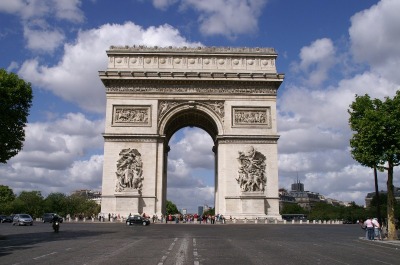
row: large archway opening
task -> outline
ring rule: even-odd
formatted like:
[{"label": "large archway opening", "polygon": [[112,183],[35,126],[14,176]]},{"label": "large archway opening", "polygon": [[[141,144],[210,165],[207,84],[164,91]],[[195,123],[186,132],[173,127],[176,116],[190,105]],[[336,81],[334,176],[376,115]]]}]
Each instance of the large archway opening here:
[{"label": "large archway opening", "polygon": [[199,207],[203,207],[204,210],[215,207],[215,154],[212,150],[214,145],[213,141],[210,135],[202,129],[195,127],[184,127],[173,134],[169,142],[170,150],[168,154],[167,173],[167,199],[177,205],[178,210],[183,214],[190,214],[199,213]]},{"label": "large archway opening", "polygon": [[164,198],[176,204],[181,213],[185,213],[190,214],[199,213],[199,206],[215,208],[215,193],[218,186],[216,162],[217,154],[215,146],[216,139],[218,135],[218,127],[213,119],[202,106],[191,107],[191,105],[184,104],[177,108],[169,118],[165,125],[166,144],[168,145],[164,167],[164,172],[166,180],[164,190]]}]

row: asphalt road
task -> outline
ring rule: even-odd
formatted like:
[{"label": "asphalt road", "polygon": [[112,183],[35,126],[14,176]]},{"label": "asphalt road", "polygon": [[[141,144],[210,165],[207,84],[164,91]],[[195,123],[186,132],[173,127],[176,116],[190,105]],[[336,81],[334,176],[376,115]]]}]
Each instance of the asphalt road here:
[{"label": "asphalt road", "polygon": [[227,224],[223,225],[185,224],[152,224],[146,227],[140,226],[127,226],[122,223],[62,223],[59,234],[53,232],[50,224],[36,222],[33,226],[21,227],[5,223],[0,225],[0,264],[55,264],[59,265],[68,264],[152,264],[156,265],[183,264],[210,264],[214,265],[230,264],[308,264],[400,264],[400,246],[399,242],[369,241],[362,239],[364,232],[358,225],[276,224]]}]

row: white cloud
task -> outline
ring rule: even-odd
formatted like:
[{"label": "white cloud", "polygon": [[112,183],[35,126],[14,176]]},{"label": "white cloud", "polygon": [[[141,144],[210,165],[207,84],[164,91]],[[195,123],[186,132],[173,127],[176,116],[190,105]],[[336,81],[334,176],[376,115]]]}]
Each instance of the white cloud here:
[{"label": "white cloud", "polygon": [[[373,190],[373,179],[372,170],[361,166],[351,158],[349,143],[352,133],[348,124],[349,115],[347,111],[356,94],[361,95],[368,94],[373,98],[393,97],[399,88],[399,82],[398,75],[390,76],[382,73],[383,69],[393,70],[400,61],[400,48],[393,43],[399,43],[399,34],[393,34],[400,30],[398,19],[392,15],[397,4],[393,1],[384,0],[369,9],[359,13],[352,18],[352,25],[350,29],[350,38],[353,54],[358,62],[351,61],[341,62],[333,58],[343,58],[345,54],[338,54],[333,42],[328,39],[315,40],[311,45],[300,49],[299,62],[292,63],[297,74],[300,72],[306,75],[303,82],[285,84],[286,88],[278,100],[278,133],[282,136],[278,142],[279,150],[279,166],[280,186],[288,189],[298,173],[307,190],[318,192],[328,197],[349,201],[353,200],[360,204],[364,204],[365,194]],[[335,66],[337,75],[339,69],[348,70],[347,65],[341,63],[352,63],[351,69],[369,69],[349,77],[347,71],[341,74],[346,77],[327,87],[321,85],[326,78],[331,78],[330,67]],[[386,189],[386,173],[382,173],[380,179],[380,189]],[[395,175],[395,185],[400,185],[400,177]],[[361,62],[368,64],[360,67],[354,64]],[[309,78],[311,75],[321,75],[316,79]],[[385,44],[378,44],[382,39]],[[387,30],[393,33],[388,35]]]},{"label": "white cloud", "polygon": [[16,15],[21,17],[22,19],[27,20],[33,18],[50,17],[54,17],[58,19],[62,19],[73,22],[82,22],[84,19],[83,13],[80,8],[81,4],[81,0],[2,0],[0,3],[0,12],[3,12]]},{"label": "white cloud", "polygon": [[64,31],[54,25],[54,20],[63,20],[72,23],[79,23],[84,21],[84,16],[82,11],[80,8],[81,4],[81,0],[4,0],[0,2],[0,13],[3,12],[11,14],[20,17],[24,33],[24,36],[27,42],[26,47],[32,51],[47,52],[52,53],[62,42],[65,38]]},{"label": "white cloud", "polygon": [[63,32],[55,28],[43,29],[42,26],[39,30],[32,28],[32,25],[25,25],[24,28],[24,36],[27,41],[27,49],[34,50],[44,52],[52,52],[64,41],[65,37]]},{"label": "white cloud", "polygon": [[23,150],[19,152],[16,156],[10,159],[7,164],[0,165],[0,175],[2,175],[2,184],[7,185],[11,183],[10,185],[16,193],[22,190],[41,190],[44,195],[53,192],[63,192],[68,193],[76,189],[89,188],[95,188],[100,189],[102,172],[103,155],[89,155],[94,151],[102,150],[104,142],[101,134],[104,130],[104,120],[89,121],[83,114],[77,113],[69,113],[63,117],[53,121],[45,122],[29,123],[26,128],[26,139]]},{"label": "white cloud", "polygon": [[122,25],[114,24],[106,24],[98,28],[79,32],[77,39],[72,43],[64,44],[64,55],[57,65],[51,66],[41,65],[39,59],[33,59],[25,61],[21,67],[19,74],[26,80],[30,81],[33,85],[41,87],[52,92],[65,100],[75,103],[85,110],[102,113],[105,109],[105,91],[104,86],[101,82],[98,75],[98,70],[106,70],[107,66],[107,61],[106,50],[112,45],[132,45],[167,46],[171,45],[176,46],[199,46],[199,43],[191,43],[179,34],[179,31],[168,25],[164,25],[157,27],[150,27],[146,30],[130,21]]},{"label": "white cloud", "polygon": [[[180,0],[180,10],[192,9],[199,13],[198,21],[199,23],[200,32],[205,35],[222,35],[230,38],[234,38],[238,35],[243,34],[251,34],[258,31],[258,19],[264,6],[265,6],[268,0],[204,0],[200,1],[194,0]],[[164,9],[175,1],[159,1],[160,9]]]},{"label": "white cloud", "polygon": [[386,78],[400,83],[400,75],[397,74],[400,67],[400,16],[397,14],[400,9],[400,1],[394,0],[382,0],[375,5],[354,15],[351,19],[352,24],[349,31],[351,42],[351,48],[355,58],[360,62],[365,62],[369,64],[372,69]]},{"label": "white cloud", "polygon": [[335,55],[335,48],[331,40],[327,38],[315,40],[310,46],[303,47],[300,52],[300,63],[296,63],[292,65],[293,68],[296,72],[301,71],[305,75],[306,83],[314,87],[319,85],[326,80],[328,76],[328,72],[331,68],[336,62]]},{"label": "white cloud", "polygon": [[178,2],[180,0],[152,0],[153,4],[154,7],[158,9],[165,10],[170,6]]}]

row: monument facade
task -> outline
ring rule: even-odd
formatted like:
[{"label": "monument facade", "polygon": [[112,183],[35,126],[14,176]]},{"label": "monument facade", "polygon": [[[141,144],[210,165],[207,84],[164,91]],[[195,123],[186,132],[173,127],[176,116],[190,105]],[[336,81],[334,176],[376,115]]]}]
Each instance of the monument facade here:
[{"label": "monument facade", "polygon": [[277,53],[271,48],[238,48],[204,47],[192,48],[128,46],[120,47],[113,46],[107,51],[108,59],[107,70],[98,72],[106,90],[106,122],[104,136],[104,160],[102,186],[102,213],[112,213],[124,216],[131,214],[165,215],[167,174],[168,144],[173,134],[183,127],[192,126],[198,127],[206,131],[214,141],[215,167],[215,211],[227,217],[238,218],[281,218],[279,212],[278,176],[276,104],[277,91],[284,78],[283,74],[277,73],[276,64]]}]

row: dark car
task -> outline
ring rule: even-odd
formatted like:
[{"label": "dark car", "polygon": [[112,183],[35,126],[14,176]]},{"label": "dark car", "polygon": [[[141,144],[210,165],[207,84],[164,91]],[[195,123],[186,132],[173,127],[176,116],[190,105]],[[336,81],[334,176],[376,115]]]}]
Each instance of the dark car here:
[{"label": "dark car", "polygon": [[57,216],[58,217],[58,221],[61,223],[63,222],[63,218],[58,215],[55,213],[45,213],[42,217],[43,224],[44,223],[48,222],[50,223],[54,222],[53,221],[54,216]]},{"label": "dark car", "polygon": [[142,226],[150,225],[150,220],[139,215],[135,215],[133,216],[129,216],[126,221],[126,224],[129,225],[144,225]]},{"label": "dark car", "polygon": [[33,224],[33,218],[28,214],[17,214],[15,215],[14,215],[12,224],[15,225],[28,225],[32,226]]},{"label": "dark car", "polygon": [[12,216],[0,215],[0,222],[3,223],[12,223],[13,219],[13,218]]}]

